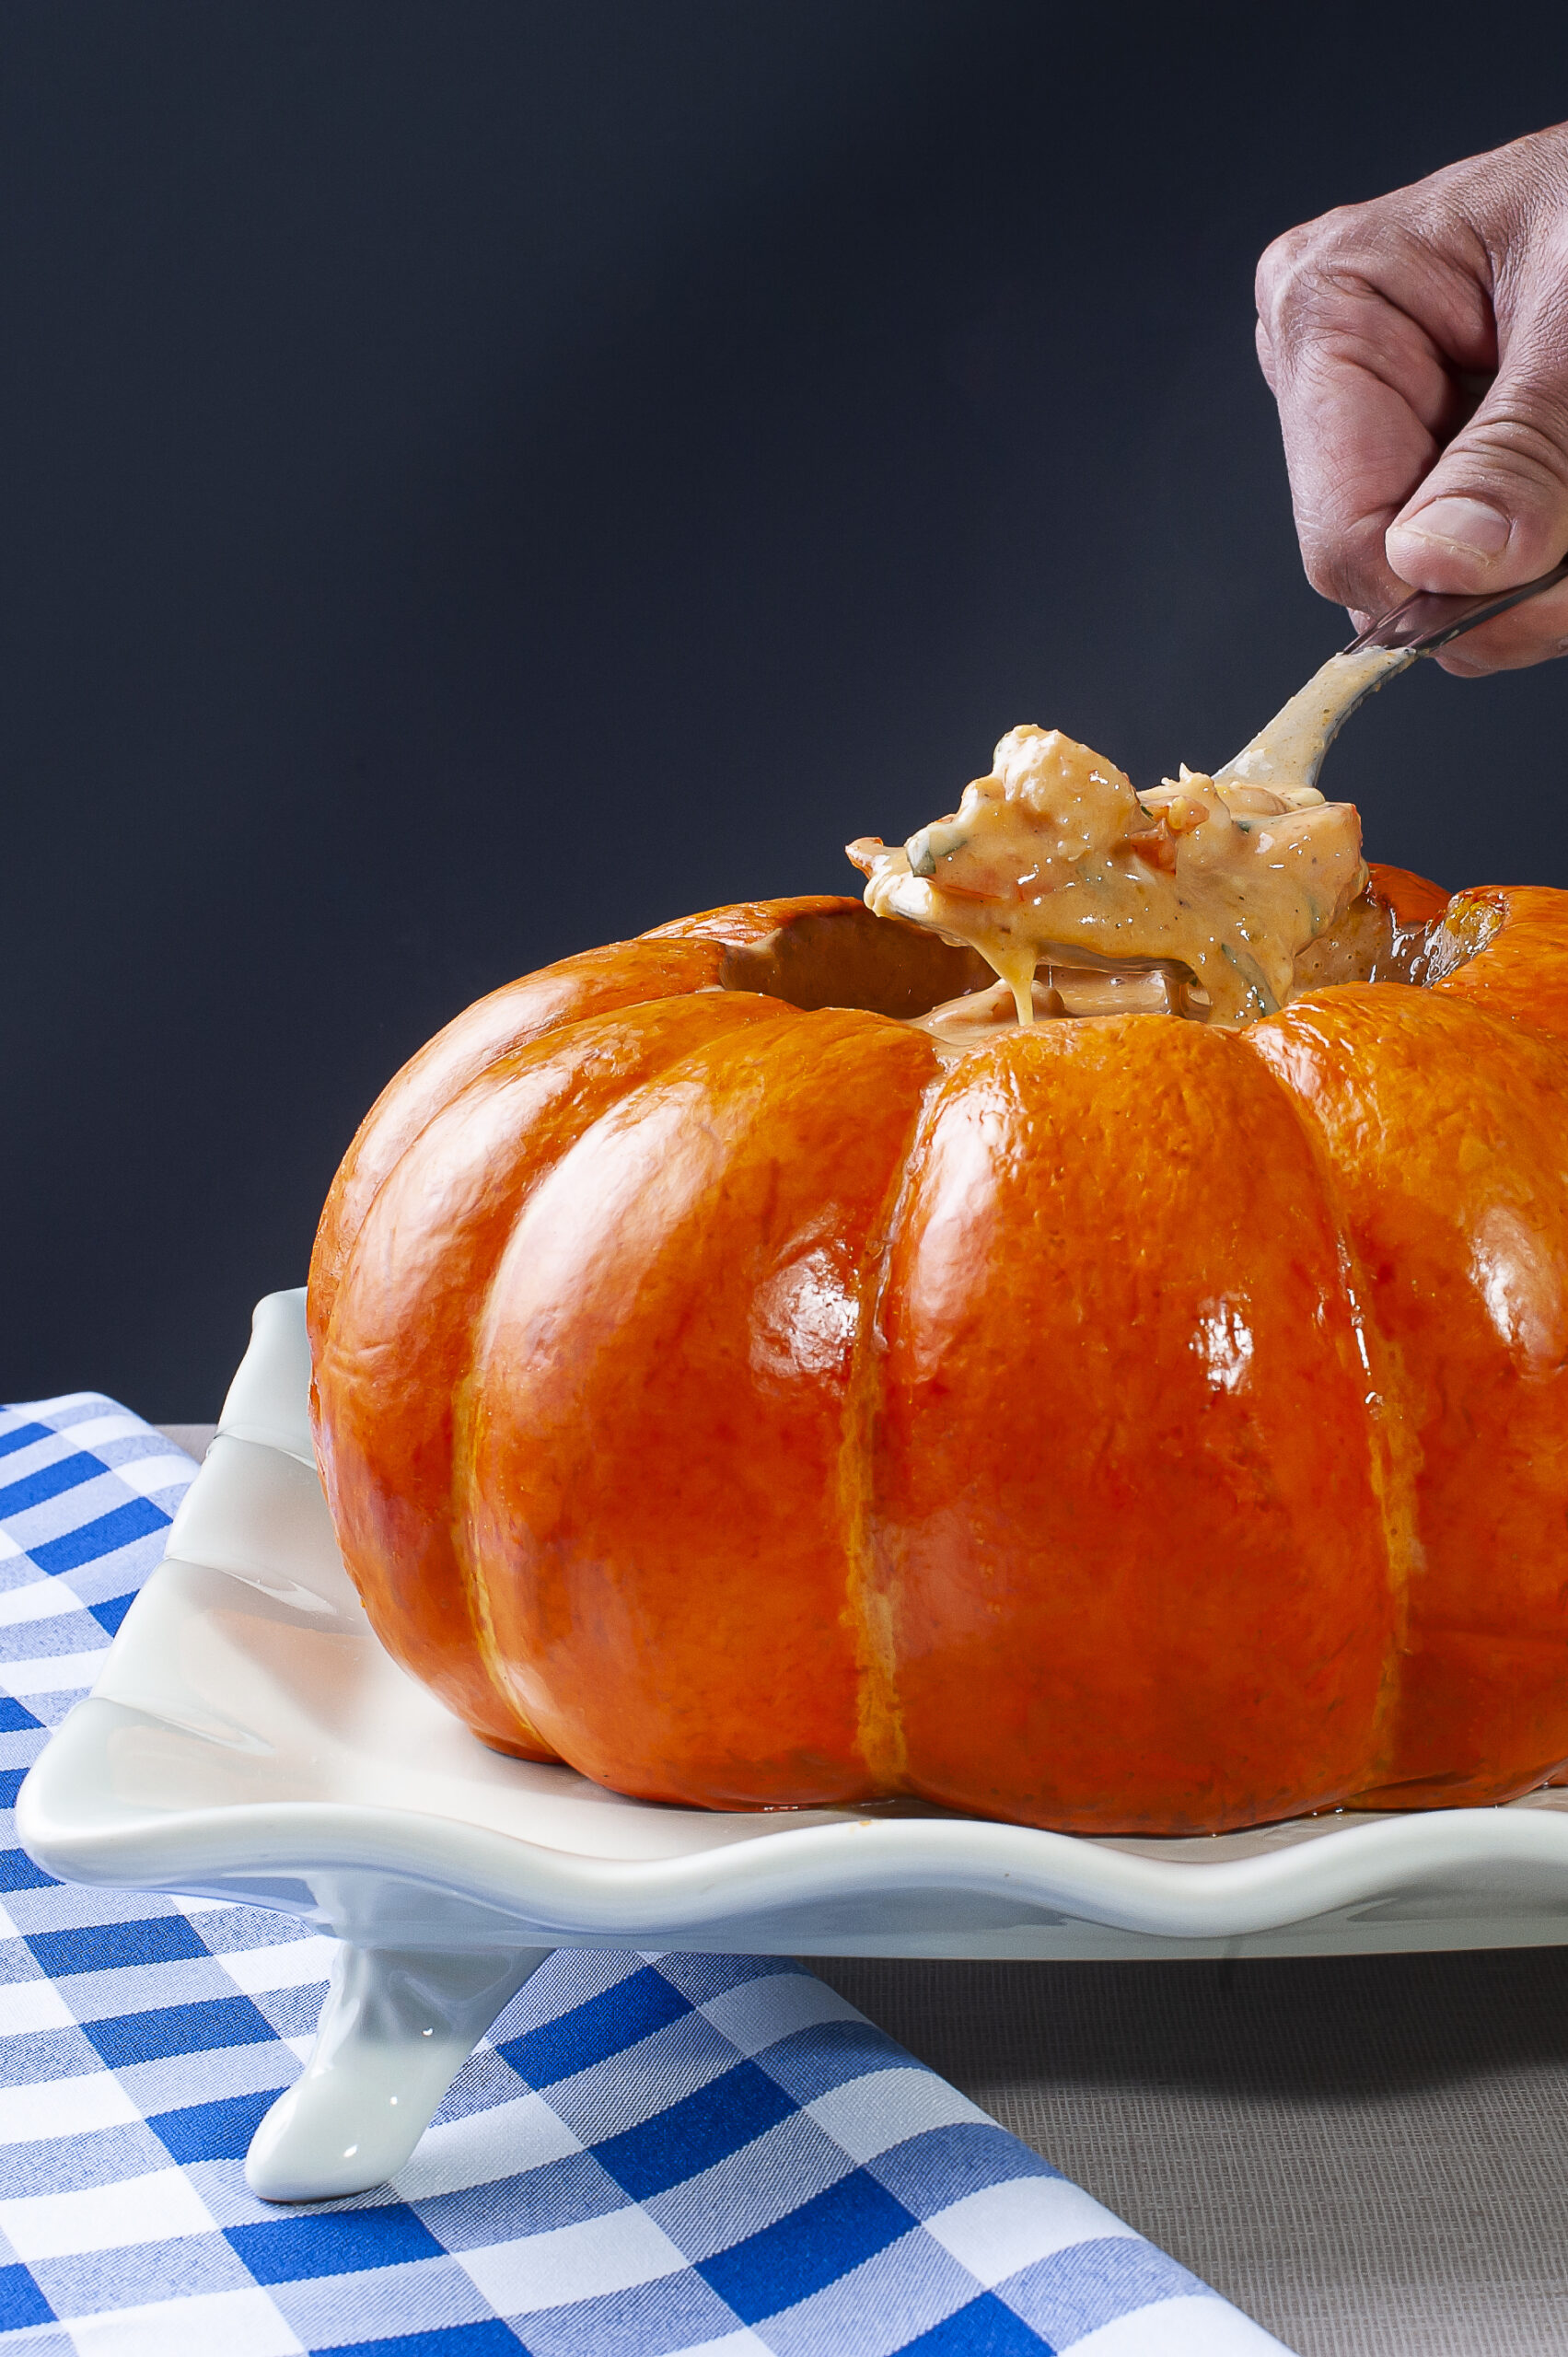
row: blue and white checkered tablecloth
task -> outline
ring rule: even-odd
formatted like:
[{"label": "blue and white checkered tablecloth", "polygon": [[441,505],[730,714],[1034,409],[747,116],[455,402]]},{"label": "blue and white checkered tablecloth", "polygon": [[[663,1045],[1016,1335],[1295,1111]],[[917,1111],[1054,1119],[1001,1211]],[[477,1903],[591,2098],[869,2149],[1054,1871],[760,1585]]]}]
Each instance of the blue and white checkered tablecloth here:
[{"label": "blue and white checkered tablecloth", "polygon": [[[809,1974],[784,1959],[560,1951],[526,1984],[462,2072],[396,2183],[347,2200],[280,2209],[247,2190],[242,2160],[255,2126],[308,2054],[332,1947],[289,1918],[237,1906],[56,1884],[18,1850],[7,1814],[0,1853],[0,2348],[41,2357],[502,2357],[521,2348],[543,2357],[1003,2357],[1071,2349],[1076,2357],[1259,2357],[1282,2346],[1021,2144]],[[0,1764],[7,1812],[28,1765],[92,1679],[195,1469],[162,1437],[105,1397],[79,1394],[0,1411]]]}]

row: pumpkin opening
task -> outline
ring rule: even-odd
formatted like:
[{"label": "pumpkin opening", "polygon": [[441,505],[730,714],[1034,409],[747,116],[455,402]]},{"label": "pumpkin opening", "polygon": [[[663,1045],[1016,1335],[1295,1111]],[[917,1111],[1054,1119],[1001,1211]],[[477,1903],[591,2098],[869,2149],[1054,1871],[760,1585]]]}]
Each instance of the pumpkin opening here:
[{"label": "pumpkin opening", "polygon": [[860,1009],[908,1021],[926,1016],[939,1004],[988,984],[992,973],[978,951],[951,945],[931,931],[875,916],[857,901],[796,913],[758,941],[726,947],[719,970],[719,986],[725,990],[759,993],[807,1012],[833,1007]]},{"label": "pumpkin opening", "polygon": [[[767,995],[801,1009],[857,1008],[912,1024],[933,1037],[944,1057],[979,1046],[1018,1021],[1015,987],[999,981],[982,953],[897,916],[873,915],[862,903],[847,900],[796,912],[756,941],[726,946],[719,969],[718,988]],[[1469,897],[1450,907],[1441,892],[1400,870],[1374,865],[1365,888],[1295,958],[1284,1002],[1347,983],[1381,982],[1424,988],[1454,972],[1486,946],[1504,920],[1502,908],[1484,897]],[[1140,1012],[1204,1022],[1213,1018],[1208,995],[1190,968],[1174,959],[1119,959],[1079,950],[1073,960],[1043,959],[1031,979],[1033,1019],[1094,1021]]]}]

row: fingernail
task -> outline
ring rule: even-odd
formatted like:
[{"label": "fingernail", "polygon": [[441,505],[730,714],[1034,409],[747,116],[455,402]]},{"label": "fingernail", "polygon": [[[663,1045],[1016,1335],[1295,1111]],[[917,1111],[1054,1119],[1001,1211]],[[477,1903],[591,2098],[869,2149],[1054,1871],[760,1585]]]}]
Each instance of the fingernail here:
[{"label": "fingernail", "polygon": [[1512,529],[1510,518],[1488,504],[1466,496],[1449,495],[1437,498],[1412,516],[1390,527],[1386,539],[1389,558],[1398,570],[1400,550],[1415,558],[1427,553],[1434,545],[1458,554],[1492,560],[1506,547]]}]

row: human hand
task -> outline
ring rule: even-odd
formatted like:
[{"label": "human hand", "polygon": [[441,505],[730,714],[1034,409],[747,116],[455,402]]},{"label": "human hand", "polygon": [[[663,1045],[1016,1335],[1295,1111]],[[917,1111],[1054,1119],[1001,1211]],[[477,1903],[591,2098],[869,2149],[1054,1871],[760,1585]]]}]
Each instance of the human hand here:
[{"label": "human hand", "polygon": [[[1349,607],[1358,629],[1414,589],[1468,593],[1504,589],[1539,576],[1568,552],[1568,123],[1462,162],[1373,202],[1341,207],[1277,238],[1261,258],[1257,277],[1259,359],[1278,403],[1302,557],[1314,587]],[[1568,652],[1568,583],[1468,633],[1436,657],[1449,671],[1469,676],[1524,666]]]}]

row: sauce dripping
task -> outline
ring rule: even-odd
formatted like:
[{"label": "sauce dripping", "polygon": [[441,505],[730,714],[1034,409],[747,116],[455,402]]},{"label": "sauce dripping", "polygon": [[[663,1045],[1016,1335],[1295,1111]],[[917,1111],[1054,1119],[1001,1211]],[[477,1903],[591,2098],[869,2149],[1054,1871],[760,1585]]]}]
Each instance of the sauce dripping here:
[{"label": "sauce dripping", "polygon": [[[1187,974],[1201,988],[1167,993],[1167,1010],[1237,1027],[1275,1011],[1291,991],[1295,957],[1337,921],[1365,887],[1358,814],[1352,805],[1328,803],[1314,787],[1272,788],[1187,772],[1140,795],[1116,766],[1059,732],[1021,726],[998,743],[993,771],[967,786],[957,812],[920,829],[901,848],[863,837],[847,853],[867,877],[864,898],[874,913],[912,921],[978,951],[999,976],[1021,1025],[1040,1014],[1034,979],[1042,961],[1054,976],[1094,972]],[[1063,1012],[1079,1012],[1058,980],[1051,982]]]}]

